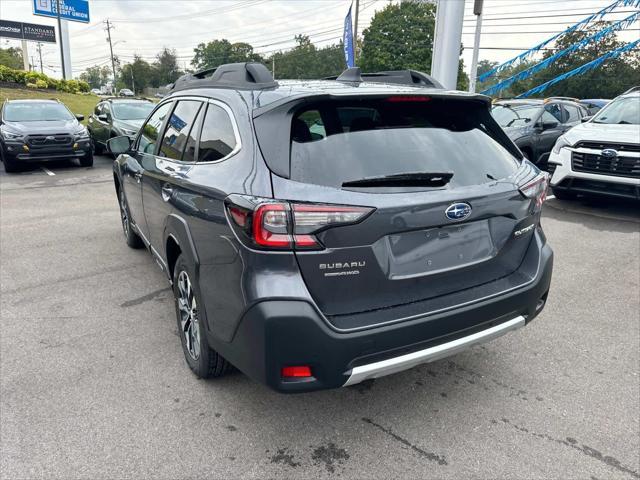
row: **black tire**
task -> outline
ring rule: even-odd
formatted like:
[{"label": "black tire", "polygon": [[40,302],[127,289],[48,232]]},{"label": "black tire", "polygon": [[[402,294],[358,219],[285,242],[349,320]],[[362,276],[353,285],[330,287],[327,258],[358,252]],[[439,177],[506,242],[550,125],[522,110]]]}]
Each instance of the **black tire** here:
[{"label": "black tire", "polygon": [[219,354],[209,346],[206,333],[207,320],[203,311],[198,306],[202,305],[193,265],[181,254],[176,261],[174,269],[173,285],[174,299],[178,332],[186,362],[195,375],[200,378],[215,378],[224,375],[230,369],[230,364]]},{"label": "black tire", "polygon": [[130,214],[123,189],[121,187],[117,190],[120,209],[122,227],[126,242],[126,243],[130,248],[137,249],[144,247],[144,243],[140,237],[133,231],[130,218]]},{"label": "black tire", "polygon": [[92,138],[92,143],[93,151],[94,155],[102,155],[104,151],[103,145],[93,139]]},{"label": "black tire", "polygon": [[556,189],[552,187],[551,189],[553,194],[556,198],[556,199],[563,200],[574,200],[577,198],[577,194],[574,192],[568,191],[566,190]]},{"label": "black tire", "polygon": [[79,159],[80,166],[83,167],[92,167],[93,165],[93,154],[94,153],[90,152],[89,153]]}]

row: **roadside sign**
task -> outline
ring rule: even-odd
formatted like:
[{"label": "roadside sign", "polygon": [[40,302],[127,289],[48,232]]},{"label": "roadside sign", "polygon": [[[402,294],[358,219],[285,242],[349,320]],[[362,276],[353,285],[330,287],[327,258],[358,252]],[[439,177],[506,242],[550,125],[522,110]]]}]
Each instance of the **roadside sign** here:
[{"label": "roadside sign", "polygon": [[56,43],[56,37],[55,30],[53,26],[10,21],[4,20],[0,20],[0,37],[12,38],[16,39],[25,40],[48,43]]},{"label": "roadside sign", "polygon": [[87,23],[90,21],[88,0],[33,0],[34,10],[34,14],[37,15],[57,18],[57,6],[59,1],[60,7],[60,18],[66,20]]}]

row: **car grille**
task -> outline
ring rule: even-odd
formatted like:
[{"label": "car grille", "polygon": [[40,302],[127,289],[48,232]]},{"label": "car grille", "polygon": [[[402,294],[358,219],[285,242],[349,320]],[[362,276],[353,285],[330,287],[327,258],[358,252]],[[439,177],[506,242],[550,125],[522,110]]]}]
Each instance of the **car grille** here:
[{"label": "car grille", "polygon": [[640,153],[640,144],[632,144],[610,143],[600,142],[586,141],[582,141],[575,145],[575,148],[585,148],[598,150],[609,149],[613,149],[619,152],[636,152]]},{"label": "car grille", "polygon": [[65,134],[56,134],[54,135],[30,135],[26,137],[26,142],[31,149],[57,147],[70,147],[73,142],[72,136]]},{"label": "car grille", "polygon": [[587,153],[574,151],[572,154],[572,169],[575,171],[625,177],[640,178],[640,157],[627,157],[623,156],[607,157],[597,154]]}]

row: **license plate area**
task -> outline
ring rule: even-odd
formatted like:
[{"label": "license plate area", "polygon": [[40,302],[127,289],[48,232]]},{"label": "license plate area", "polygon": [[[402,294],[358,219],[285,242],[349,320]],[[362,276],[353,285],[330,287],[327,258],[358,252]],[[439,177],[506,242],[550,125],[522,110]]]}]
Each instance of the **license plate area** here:
[{"label": "license plate area", "polygon": [[486,261],[496,256],[496,249],[491,235],[488,219],[474,222],[454,225],[449,225],[425,230],[392,234],[387,237],[388,257],[389,262],[388,269],[391,279],[396,280],[445,272],[462,268]]}]

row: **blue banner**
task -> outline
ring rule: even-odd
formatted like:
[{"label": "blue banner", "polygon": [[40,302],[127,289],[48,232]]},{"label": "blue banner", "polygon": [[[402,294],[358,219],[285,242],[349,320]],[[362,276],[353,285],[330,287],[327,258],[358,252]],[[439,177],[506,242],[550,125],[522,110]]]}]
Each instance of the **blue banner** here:
[{"label": "blue banner", "polygon": [[609,26],[558,52],[538,63],[488,88],[480,93],[487,95],[492,95],[507,88],[516,82],[524,79],[548,67],[558,59],[575,51],[590,43],[599,41],[611,33],[617,31],[627,28],[637,21],[640,16],[640,11],[639,11]]},{"label": "blue banner", "polygon": [[516,98],[525,98],[542,92],[551,86],[570,77],[583,74],[598,67],[608,59],[615,58],[624,53],[640,45],[640,39],[608,52],[596,59],[559,76],[551,80],[517,96]]},{"label": "blue banner", "polygon": [[60,5],[60,15],[61,19],[79,22],[88,23],[90,21],[88,0],[33,0],[34,11],[34,15],[37,15],[57,18],[58,14],[57,9],[58,1]]},{"label": "blue banner", "polygon": [[636,8],[640,6],[640,0],[617,0],[612,4],[593,14],[588,16],[579,22],[569,27],[565,30],[549,38],[541,43],[496,67],[490,71],[486,72],[478,77],[478,81],[485,81],[490,77],[511,66],[526,60],[550,43],[567,34],[576,31],[586,28],[591,22],[599,20],[607,14],[620,7],[634,7]]},{"label": "blue banner", "polygon": [[354,41],[353,37],[352,16],[352,7],[350,7],[347,15],[344,22],[343,43],[344,52],[345,56],[345,60],[347,68],[351,68],[355,66],[354,55]]}]

